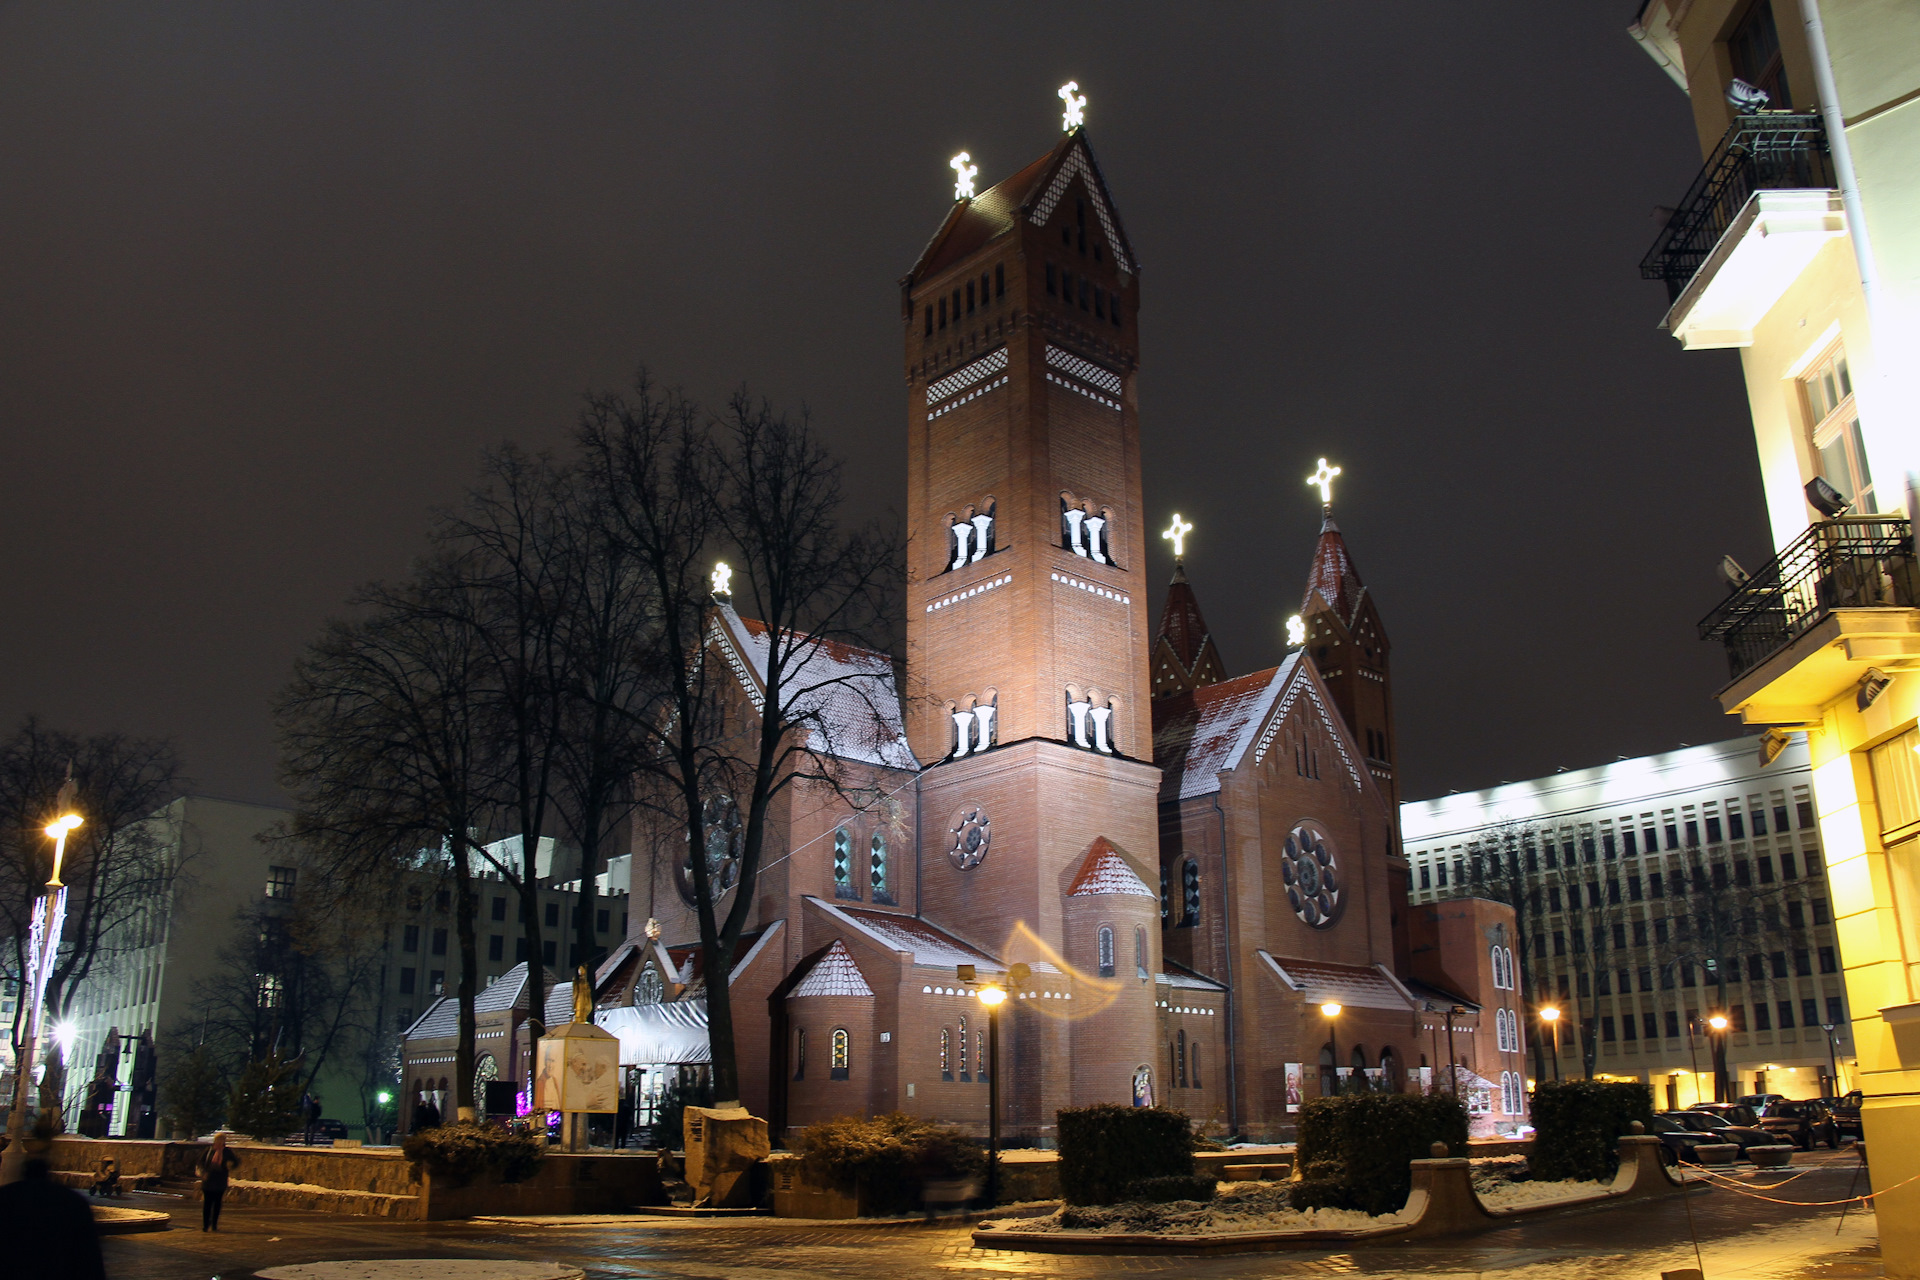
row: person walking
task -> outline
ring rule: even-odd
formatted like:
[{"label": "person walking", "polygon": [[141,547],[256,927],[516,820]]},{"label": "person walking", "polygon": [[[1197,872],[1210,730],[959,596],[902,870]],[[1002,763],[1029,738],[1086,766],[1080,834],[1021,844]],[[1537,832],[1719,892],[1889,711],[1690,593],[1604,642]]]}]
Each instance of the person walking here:
[{"label": "person walking", "polygon": [[222,1202],[229,1186],[230,1170],[240,1164],[239,1156],[227,1148],[225,1134],[216,1134],[212,1146],[197,1168],[196,1174],[201,1184],[203,1207],[203,1231],[217,1231]]},{"label": "person walking", "polygon": [[5,1242],[9,1274],[63,1280],[106,1280],[103,1261],[91,1207],[84,1197],[54,1180],[46,1154],[51,1145],[51,1126],[43,1125],[27,1143],[28,1156],[18,1181],[0,1187],[0,1240]]}]

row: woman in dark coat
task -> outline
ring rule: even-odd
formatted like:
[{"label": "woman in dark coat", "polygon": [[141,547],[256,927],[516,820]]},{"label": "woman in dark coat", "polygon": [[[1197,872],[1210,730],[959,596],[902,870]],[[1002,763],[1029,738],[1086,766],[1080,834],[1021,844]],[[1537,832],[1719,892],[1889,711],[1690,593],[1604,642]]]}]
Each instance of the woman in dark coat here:
[{"label": "woman in dark coat", "polygon": [[203,1201],[203,1231],[217,1231],[222,1202],[228,1189],[230,1170],[240,1163],[239,1156],[227,1148],[225,1134],[216,1134],[212,1146],[198,1166],[197,1175],[200,1181]]}]

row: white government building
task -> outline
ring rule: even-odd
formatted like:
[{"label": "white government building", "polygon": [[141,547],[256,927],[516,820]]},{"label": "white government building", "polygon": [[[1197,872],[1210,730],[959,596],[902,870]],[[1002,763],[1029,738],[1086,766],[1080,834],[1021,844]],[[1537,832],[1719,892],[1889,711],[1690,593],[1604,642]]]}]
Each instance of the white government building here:
[{"label": "white government building", "polygon": [[1475,853],[1502,839],[1520,850],[1520,931],[1532,1023],[1548,1004],[1560,1010],[1559,1076],[1642,1080],[1654,1085],[1656,1107],[1683,1106],[1715,1096],[1710,1016],[1727,1018],[1726,1067],[1733,1096],[1766,1091],[1807,1098],[1853,1088],[1852,1045],[1822,848],[1811,805],[1808,751],[1804,735],[1795,735],[1764,765],[1757,736],[1698,746],[1401,806],[1415,903],[1490,892],[1488,865],[1476,870]]}]

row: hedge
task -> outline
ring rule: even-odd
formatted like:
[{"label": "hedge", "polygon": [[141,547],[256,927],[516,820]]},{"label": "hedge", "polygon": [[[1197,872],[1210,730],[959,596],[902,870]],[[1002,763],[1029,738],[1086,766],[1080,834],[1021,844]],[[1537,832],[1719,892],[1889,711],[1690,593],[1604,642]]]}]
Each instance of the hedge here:
[{"label": "hedge", "polygon": [[1103,1104],[1088,1107],[1063,1109],[1057,1113],[1060,1185],[1065,1202],[1076,1205],[1114,1204],[1126,1199],[1131,1186],[1146,1180],[1191,1177],[1195,1174],[1190,1122],[1184,1112],[1162,1107],[1142,1108]]},{"label": "hedge", "polygon": [[1652,1093],[1648,1084],[1571,1081],[1546,1083],[1536,1087],[1530,1110],[1535,1132],[1528,1164],[1531,1178],[1543,1180],[1603,1180],[1613,1177],[1618,1168],[1618,1138],[1631,1132],[1631,1123],[1640,1121],[1652,1132]]},{"label": "hedge", "polygon": [[1299,1209],[1322,1207],[1353,1209],[1376,1215],[1396,1212],[1404,1207],[1412,1185],[1410,1161],[1430,1157],[1432,1142],[1445,1142],[1452,1151],[1463,1153],[1468,1134],[1468,1118],[1462,1103],[1449,1093],[1401,1094],[1368,1093],[1306,1100],[1297,1125],[1297,1158],[1302,1178],[1290,1188],[1290,1204]]},{"label": "hedge", "polygon": [[1139,1179],[1127,1184],[1123,1197],[1129,1201],[1164,1203],[1179,1201],[1211,1201],[1215,1195],[1219,1178],[1211,1174],[1197,1174],[1185,1176],[1176,1175]]},{"label": "hedge", "polygon": [[920,1207],[924,1183],[931,1180],[978,1179],[985,1170],[985,1153],[977,1142],[960,1130],[897,1112],[869,1119],[842,1117],[809,1127],[800,1133],[793,1144],[809,1177],[826,1181],[850,1193],[861,1192],[865,1212],[878,1215],[911,1212]]},{"label": "hedge", "polygon": [[423,1129],[407,1137],[403,1144],[403,1155],[434,1173],[464,1181],[486,1172],[495,1173],[502,1182],[514,1183],[534,1174],[544,1156],[545,1146],[532,1135],[513,1133],[499,1127],[468,1123],[458,1123]]}]

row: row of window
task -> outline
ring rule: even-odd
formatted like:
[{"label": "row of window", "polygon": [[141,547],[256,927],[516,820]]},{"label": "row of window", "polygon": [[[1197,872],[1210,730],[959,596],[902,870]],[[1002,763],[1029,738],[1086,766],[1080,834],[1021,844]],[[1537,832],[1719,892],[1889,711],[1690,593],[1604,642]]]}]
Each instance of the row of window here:
[{"label": "row of window", "polygon": [[1102,286],[1065,268],[1058,268],[1050,261],[1045,268],[1046,293],[1061,299],[1069,306],[1074,306],[1112,324],[1116,328],[1123,327],[1121,297],[1117,291],[1110,293]]},{"label": "row of window", "polygon": [[987,1052],[986,1031],[974,1030],[972,1044],[973,1048],[972,1069],[969,1069],[969,1039],[968,1020],[962,1016],[958,1021],[957,1038],[952,1028],[942,1027],[939,1034],[939,1058],[940,1078],[949,1083],[957,1079],[963,1082],[977,1081],[984,1083],[990,1080]]},{"label": "row of window", "polygon": [[[1765,928],[1758,927],[1752,914],[1718,921],[1704,915],[1697,931],[1691,928],[1692,917],[1682,916],[1614,923],[1609,931],[1614,950],[1651,945],[1665,945],[1676,938],[1683,942],[1694,941],[1696,931],[1699,941],[1723,945],[1736,936],[1755,936],[1777,932],[1780,926],[1778,911],[1771,909],[1763,913]],[[1550,935],[1553,956],[1586,955],[1589,936],[1584,930],[1575,929],[1567,930],[1538,931],[1534,935],[1534,955],[1545,959]],[[1594,955],[1605,954],[1609,933],[1596,928],[1591,935],[1591,950]],[[1813,925],[1823,926],[1830,922],[1824,898],[1814,900]],[[1805,929],[1805,914],[1792,910],[1788,914],[1789,927],[1796,930]],[[1805,947],[1796,951],[1796,955],[1806,955]],[[1630,922],[1632,943],[1627,943]]]},{"label": "row of window", "polygon": [[[407,953],[420,952],[424,929],[420,925],[408,924],[402,927],[401,950]],[[424,934],[432,955],[447,955],[449,950],[449,928],[437,927]],[[595,917],[596,933],[607,934],[613,923],[611,909],[597,909]],[[546,926],[558,928],[560,920],[559,904],[550,902],[546,908]],[[489,959],[501,959],[502,937],[496,934],[489,938]],[[505,921],[504,907],[506,899],[495,899],[501,909],[496,912],[494,920]],[[581,907],[575,906],[572,913],[573,924],[577,928],[582,916]],[[620,913],[619,927],[623,936],[627,927],[627,912]],[[524,961],[525,940],[522,936],[518,941],[522,953],[515,958]],[[544,944],[550,952],[554,944],[550,940]],[[548,962],[553,960],[549,953]]]},{"label": "row of window", "polygon": [[[893,904],[889,850],[885,831],[875,830],[867,843],[866,864],[862,878],[874,902]],[[835,896],[842,899],[859,900],[862,895],[856,876],[853,832],[844,825],[834,831],[832,862]]]},{"label": "row of window", "polygon": [[1496,1009],[1496,1026],[1497,1048],[1499,1052],[1521,1052],[1521,1035],[1517,1013],[1511,1009]]},{"label": "row of window", "polygon": [[[1098,931],[1098,976],[1105,978],[1114,977],[1116,972],[1114,931],[1111,926],[1101,925]],[[1149,979],[1150,973],[1146,934],[1144,928],[1136,926],[1134,930],[1135,953],[1137,977],[1142,980]]]},{"label": "row of window", "polygon": [[1185,1030],[1179,1030],[1169,1044],[1170,1058],[1170,1087],[1180,1087],[1203,1088],[1200,1045],[1196,1042],[1189,1046]]},{"label": "row of window", "polygon": [[[846,1080],[850,1078],[850,1038],[846,1029],[836,1027],[830,1033],[829,1078],[833,1080]],[[796,1034],[793,1080],[805,1080],[807,1060],[807,1034],[805,1028],[798,1028]]]},{"label": "row of window", "polygon": [[[1643,992],[1714,985],[1720,982],[1723,968],[1726,983],[1743,982],[1741,963],[1737,957],[1721,962],[1706,960],[1697,967],[1690,959],[1662,966],[1644,965],[1637,967],[1638,989]],[[1791,972],[1788,952],[1778,950],[1765,957],[1757,953],[1746,957],[1744,982],[1756,983],[1815,975],[1815,955],[1820,975],[1838,974],[1836,947],[1822,946],[1815,949],[1800,948],[1791,951]],[[1633,991],[1636,969],[1621,967],[1577,974],[1577,989],[1580,996],[1613,994],[1616,986],[1621,995]],[[1562,987],[1568,983],[1566,974],[1557,975]]]},{"label": "row of window", "polygon": [[[1829,996],[1822,1002],[1812,997],[1773,1003],[1754,1002],[1750,1021],[1746,1004],[1732,1004],[1725,1010],[1732,1033],[1787,1031],[1795,1029],[1797,1014],[1801,1027],[1845,1026],[1842,997]],[[1632,1011],[1622,1012],[1617,1023],[1613,1014],[1602,1014],[1596,1020],[1600,1042],[1670,1039],[1681,1039],[1690,1023],[1700,1035],[1706,1035],[1705,1026],[1690,1010],[1685,1020],[1677,1008],[1660,1011],[1641,1011],[1637,1018]],[[1563,1021],[1557,1037],[1562,1048],[1576,1045],[1578,1028]]]},{"label": "row of window", "polygon": [[1496,944],[1491,947],[1491,963],[1493,987],[1500,990],[1512,990],[1516,988],[1516,970],[1513,952],[1502,945]]},{"label": "row of window", "polygon": [[972,316],[978,310],[984,310],[991,302],[1005,298],[1005,277],[1003,265],[996,265],[990,274],[983,272],[977,282],[970,279],[962,286],[956,286],[949,295],[943,295],[926,308],[924,336],[931,337],[937,328],[944,330],[950,323],[959,324],[963,316]]},{"label": "row of window", "polygon": [[[1818,850],[1808,848],[1800,852],[1799,861],[1793,851],[1780,851],[1776,878],[1776,855],[1762,854],[1750,860],[1743,857],[1668,871],[1648,870],[1644,880],[1639,872],[1628,872],[1624,878],[1626,900],[1634,901],[1728,888],[1762,886],[1799,879],[1802,859],[1808,878],[1821,874]],[[1458,888],[1485,879],[1503,880],[1507,874],[1497,861],[1486,865],[1476,853],[1469,864],[1467,855],[1456,856],[1452,862],[1452,878]],[[1449,886],[1449,864],[1442,859],[1419,866],[1419,887],[1425,889]],[[1622,879],[1611,875],[1605,882],[1608,903],[1622,902]],[[1591,906],[1600,906],[1601,881],[1587,880]],[[1550,885],[1545,889],[1551,903],[1559,903],[1561,889]],[[1539,910],[1543,890],[1539,886],[1530,891],[1533,906]],[[1577,897],[1579,886],[1569,881],[1568,893]],[[1530,874],[1540,871],[1530,858],[1527,870]],[[1557,904],[1548,909],[1561,910]]]},{"label": "row of window", "polygon": [[[1182,914],[1177,927],[1195,927],[1200,923],[1201,907],[1201,888],[1200,871],[1196,860],[1190,858],[1182,861],[1180,873],[1181,884]],[[1163,863],[1160,873],[1160,913],[1163,927],[1174,923],[1172,919],[1173,908],[1170,887],[1170,869]]]}]

